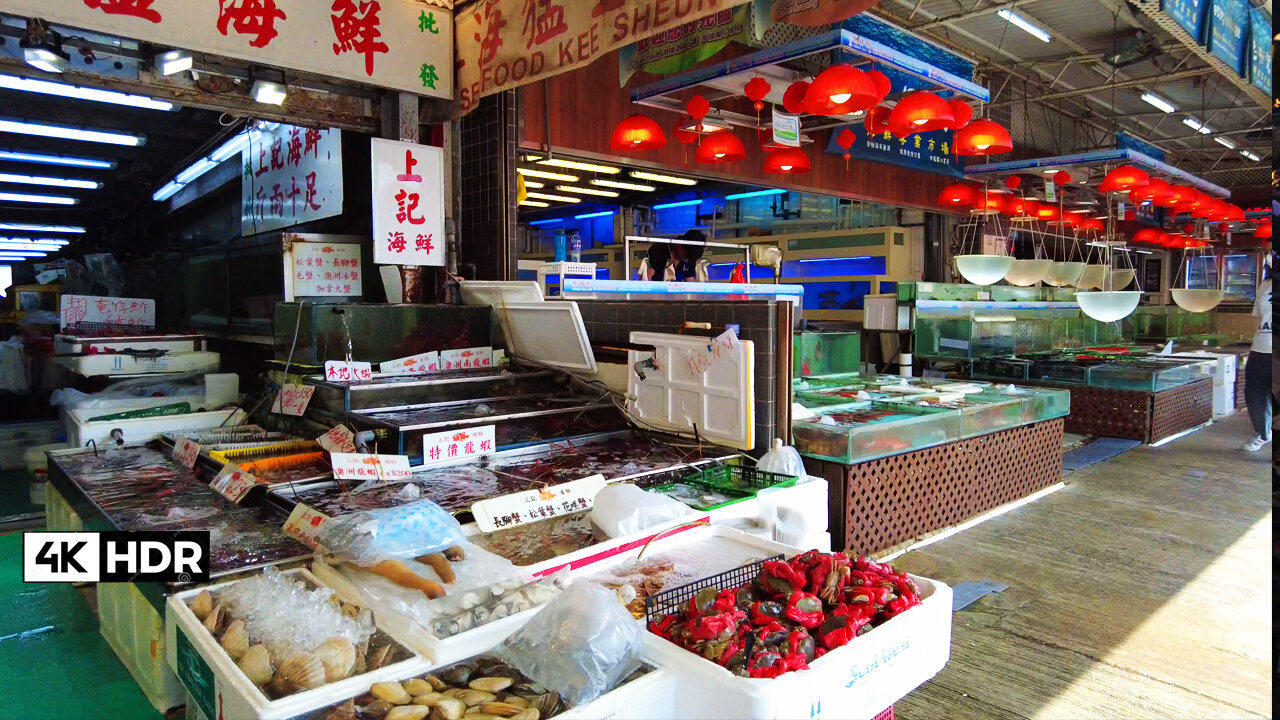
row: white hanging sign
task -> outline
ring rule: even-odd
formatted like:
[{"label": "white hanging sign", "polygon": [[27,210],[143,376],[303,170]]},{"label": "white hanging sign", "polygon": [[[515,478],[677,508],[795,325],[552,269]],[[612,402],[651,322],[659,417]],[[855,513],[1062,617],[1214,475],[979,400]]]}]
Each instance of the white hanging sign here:
[{"label": "white hanging sign", "polygon": [[460,430],[423,435],[422,440],[424,466],[430,466],[476,458],[495,451],[495,426],[488,425]]},{"label": "white hanging sign", "polygon": [[317,546],[317,537],[328,516],[303,503],[297,502],[282,528],[285,533],[307,546],[313,549]]},{"label": "white hanging sign", "polygon": [[316,439],[317,443],[323,448],[329,452],[350,453],[355,452],[354,433],[344,425],[338,425]]},{"label": "white hanging sign", "polygon": [[367,481],[376,484],[406,480],[412,476],[407,456],[355,453],[339,453],[335,452],[330,454],[334,479]]},{"label": "white hanging sign", "polygon": [[155,301],[150,299],[71,295],[62,295],[60,299],[60,328],[64,329],[81,323],[101,323],[106,324],[151,327],[155,327]]},{"label": "white hanging sign", "polygon": [[372,380],[372,371],[370,362],[325,361],[325,377],[327,381],[336,382],[359,382]]},{"label": "white hanging sign", "polygon": [[480,501],[472,505],[471,509],[478,528],[485,533],[513,526],[526,524],[591,509],[596,494],[608,484],[603,475],[597,474],[582,479],[538,489],[514,493],[499,497]]},{"label": "white hanging sign", "polygon": [[455,370],[493,367],[493,352],[492,347],[480,347],[440,351],[440,370]]},{"label": "white hanging sign", "polygon": [[441,266],[445,265],[444,234],[443,154],[441,149],[407,142],[373,138],[371,151],[372,161],[372,220],[375,263],[418,266]]},{"label": "white hanging sign", "polygon": [[[343,177],[341,153],[341,131],[272,124],[264,128],[249,129],[249,143],[242,151],[241,233],[247,235],[291,226],[301,223],[338,215],[343,212]],[[303,269],[315,275],[315,266]],[[295,257],[295,282],[298,270]],[[358,247],[354,257],[359,261]],[[319,278],[306,278],[314,283]],[[295,292],[304,296],[312,293]]]},{"label": "white hanging sign", "polygon": [[379,364],[379,372],[389,374],[410,374],[431,373],[440,372],[440,352],[432,351],[411,356],[383,362]]},{"label": "white hanging sign", "polygon": [[178,464],[188,469],[193,468],[201,446],[197,443],[185,437],[177,437],[175,441],[172,458]]},{"label": "white hanging sign", "polygon": [[799,116],[787,113],[779,109],[777,105],[772,105],[772,137],[775,144],[797,147],[801,146]]},{"label": "white hanging sign", "polygon": [[294,297],[337,297],[362,295],[362,274],[360,254],[361,248],[358,244],[341,243],[293,242],[291,246]]}]

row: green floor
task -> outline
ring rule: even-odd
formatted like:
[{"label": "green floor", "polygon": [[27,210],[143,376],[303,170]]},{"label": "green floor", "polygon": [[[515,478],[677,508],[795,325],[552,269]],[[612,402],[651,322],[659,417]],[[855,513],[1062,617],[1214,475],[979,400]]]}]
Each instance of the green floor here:
[{"label": "green floor", "polygon": [[0,472],[0,523],[7,518],[25,517],[44,512],[43,505],[36,505],[30,502],[29,495],[29,473],[25,470],[5,470]]},{"label": "green floor", "polygon": [[29,720],[76,718],[108,718],[124,720],[158,720],[163,717],[149,704],[129,673],[98,632],[98,619],[76,587],[62,584],[26,584],[22,582],[22,533],[0,536],[0,623],[0,689],[0,718],[21,718]]}]

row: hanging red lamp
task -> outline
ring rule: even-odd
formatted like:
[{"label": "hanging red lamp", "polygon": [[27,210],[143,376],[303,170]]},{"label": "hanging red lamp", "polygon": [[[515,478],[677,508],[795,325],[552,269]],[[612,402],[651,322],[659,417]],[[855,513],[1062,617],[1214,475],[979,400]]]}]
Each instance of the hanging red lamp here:
[{"label": "hanging red lamp", "polygon": [[866,71],[866,76],[872,83],[876,90],[877,96],[877,103],[884,100],[892,90],[892,83],[888,76],[878,70]]},{"label": "hanging red lamp", "polygon": [[707,136],[700,142],[695,152],[695,161],[705,163],[720,163],[738,161],[745,157],[745,149],[742,143],[733,132],[718,132]]},{"label": "hanging red lamp", "polygon": [[1245,215],[1244,210],[1237,205],[1227,203],[1227,210],[1228,214],[1227,219],[1234,222],[1241,222],[1245,220]]},{"label": "hanging red lamp", "polygon": [[1008,131],[997,123],[988,119],[984,119],[971,122],[956,133],[953,143],[953,147],[957,155],[992,155],[1012,151],[1012,142]]},{"label": "hanging red lamp", "polygon": [[760,77],[754,77],[744,85],[744,94],[753,102],[753,106],[755,110],[759,111],[763,109],[763,100],[772,88],[768,81]]},{"label": "hanging red lamp", "polygon": [[1062,186],[1070,183],[1072,179],[1071,175],[1065,171],[1059,171],[1052,176],[1054,184],[1058,186]]},{"label": "hanging red lamp", "polygon": [[673,127],[673,134],[680,143],[685,144],[691,144],[697,141],[699,137],[698,133],[691,130],[684,129],[684,125],[688,124],[692,119],[687,117],[679,118]]},{"label": "hanging red lamp", "polygon": [[943,188],[938,197],[937,202],[942,205],[955,206],[971,206],[975,204],[976,199],[973,187],[965,183],[959,182],[948,184]]},{"label": "hanging red lamp", "polygon": [[1159,244],[1162,238],[1162,232],[1159,228],[1151,227],[1144,227],[1136,232],[1133,237],[1134,242],[1153,244]]},{"label": "hanging red lamp", "polygon": [[1007,204],[1008,195],[1004,193],[994,192],[989,191],[985,193],[976,193],[977,204],[980,204],[984,209],[1003,213],[1007,212],[1008,202]]},{"label": "hanging red lamp", "polygon": [[1099,191],[1104,193],[1111,192],[1125,192],[1137,187],[1149,184],[1150,179],[1146,172],[1134,166],[1127,165],[1111,170],[1104,178],[1099,187]]},{"label": "hanging red lamp", "polygon": [[954,120],[950,126],[952,130],[959,130],[968,124],[973,116],[973,108],[961,99],[957,97],[948,101],[948,105],[952,112]]},{"label": "hanging red lamp", "polygon": [[889,109],[884,107],[875,107],[868,113],[864,122],[864,126],[869,136],[879,135],[889,130],[887,121],[890,113]]},{"label": "hanging red lamp", "polygon": [[876,105],[879,100],[875,86],[862,70],[843,64],[837,64],[829,67],[817,76],[807,90],[804,101],[805,111],[817,115],[842,115],[868,109]]},{"label": "hanging red lamp", "polygon": [[1026,210],[1026,204],[1027,200],[1018,196],[1010,195],[1005,204],[1005,213],[1011,216],[1020,216],[1028,214]]},{"label": "hanging red lamp", "polygon": [[1181,185],[1171,185],[1170,189],[1172,197],[1171,198],[1174,207],[1180,207],[1192,203],[1196,198],[1196,191],[1189,187]]},{"label": "hanging red lamp", "polygon": [[1172,187],[1166,182],[1158,178],[1151,178],[1147,187],[1152,188],[1152,204],[1158,207],[1173,207],[1176,203],[1176,199]]},{"label": "hanging red lamp", "polygon": [[1047,203],[1045,204],[1037,204],[1035,211],[1035,217],[1042,221],[1051,222],[1060,220],[1058,207]]},{"label": "hanging red lamp", "polygon": [[665,147],[667,140],[662,128],[653,120],[643,115],[635,114],[619,122],[612,132],[610,140],[610,147],[615,150],[624,151],[644,151],[658,149]]},{"label": "hanging red lamp", "polygon": [[1081,220],[1078,227],[1083,230],[1099,231],[1099,232],[1104,230],[1104,225],[1101,219],[1097,218],[1089,217]]},{"label": "hanging red lamp", "polygon": [[1007,188],[1016,189],[1020,187],[1022,183],[1022,177],[1018,175],[1008,175],[1004,180],[1004,184]]},{"label": "hanging red lamp", "polygon": [[689,100],[686,104],[686,109],[690,117],[700,121],[710,110],[710,103],[703,97],[698,95]]},{"label": "hanging red lamp", "polygon": [[794,114],[801,114],[804,110],[804,98],[811,83],[802,80],[794,82],[790,85],[784,93],[782,103],[787,112]]},{"label": "hanging red lamp", "polygon": [[901,99],[890,112],[888,123],[892,132],[900,137],[904,137],[913,133],[923,133],[950,127],[956,119],[947,101],[934,93],[926,91],[915,91]]},{"label": "hanging red lamp", "polygon": [[768,152],[764,162],[763,172],[773,174],[798,174],[810,171],[810,160],[807,154],[798,148],[787,148]]},{"label": "hanging red lamp", "polygon": [[1258,225],[1254,233],[1254,238],[1257,240],[1268,240],[1272,238],[1272,224],[1269,220]]}]

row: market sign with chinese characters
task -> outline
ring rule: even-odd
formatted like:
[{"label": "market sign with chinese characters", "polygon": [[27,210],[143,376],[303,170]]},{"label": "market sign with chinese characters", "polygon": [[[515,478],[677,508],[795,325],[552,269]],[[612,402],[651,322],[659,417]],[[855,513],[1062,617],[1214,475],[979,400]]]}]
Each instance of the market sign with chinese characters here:
[{"label": "market sign with chinese characters", "polygon": [[608,484],[602,474],[596,474],[582,479],[538,489],[514,493],[499,497],[480,501],[472,505],[471,510],[478,528],[486,533],[505,528],[539,521],[573,513],[590,510],[593,506],[595,495]]},{"label": "market sign with chinese characters", "polygon": [[49,0],[5,0],[4,12],[148,42],[156,45],[198,51],[451,100],[453,96],[453,20],[451,12],[410,0]]},{"label": "market sign with chinese characters", "polygon": [[495,426],[488,425],[460,430],[423,435],[422,440],[424,466],[432,466],[480,457],[495,452]]},{"label": "market sign with chinese characters", "polygon": [[748,0],[487,0],[473,4],[458,13],[456,31],[458,94],[462,114],[471,111],[483,96],[535,82],[591,63],[612,50],[657,35],[743,4]]},{"label": "market sign with chinese characters", "polygon": [[330,454],[334,478],[340,480],[357,480],[375,484],[390,482],[397,482],[410,479],[411,472],[407,456],[354,453],[341,453],[335,452]]},{"label": "market sign with chinese characters", "polygon": [[293,268],[293,298],[324,296],[362,296],[361,246],[354,244],[324,243],[299,241],[290,245]]},{"label": "market sign with chinese characters", "polygon": [[682,72],[713,56],[734,40],[748,44],[751,40],[751,6],[740,6],[732,9],[728,9],[687,22],[622,48],[619,53],[620,86],[624,86],[638,69],[650,74],[668,75]]},{"label": "market sign with chinese characters", "polygon": [[373,139],[371,151],[372,161],[372,220],[375,264],[423,266],[443,266],[445,262],[444,239],[443,153],[441,149],[408,142]]},{"label": "market sign with chinese characters", "polygon": [[372,379],[372,371],[370,362],[350,361],[325,361],[325,380],[332,382],[365,382]]},{"label": "market sign with chinese characters", "polygon": [[335,129],[319,129],[273,124],[263,128],[254,128],[249,131],[249,144],[242,152],[241,234],[248,235],[291,226],[312,220],[339,215],[343,212],[341,132]]},{"label": "market sign with chinese characters", "polygon": [[155,301],[150,299],[71,295],[62,295],[60,299],[60,329],[88,324],[124,325],[154,328],[156,323],[155,318]]},{"label": "market sign with chinese characters", "polygon": [[459,370],[492,367],[493,349],[487,346],[440,351],[439,367],[442,371]]},{"label": "market sign with chinese characters", "polygon": [[[892,164],[908,168],[958,177],[962,174],[963,165],[952,152],[953,131],[942,130],[926,133],[917,133],[904,138],[895,136],[888,132],[868,137],[864,124],[858,123],[847,126],[856,136],[848,151],[852,159]],[[842,156],[846,152],[836,141],[840,128],[830,131],[826,153]]]}]

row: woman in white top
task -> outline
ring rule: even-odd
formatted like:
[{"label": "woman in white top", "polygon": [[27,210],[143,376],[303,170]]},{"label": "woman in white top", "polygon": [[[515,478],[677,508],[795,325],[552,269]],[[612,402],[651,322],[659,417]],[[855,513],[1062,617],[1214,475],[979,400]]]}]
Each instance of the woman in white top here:
[{"label": "woman in white top", "polygon": [[1263,280],[1257,289],[1253,315],[1260,318],[1260,324],[1254,336],[1245,370],[1245,392],[1247,409],[1256,434],[1244,445],[1243,449],[1250,452],[1257,451],[1272,441],[1272,417],[1271,374],[1272,347],[1271,330],[1272,303],[1271,254],[1268,248],[1263,267]]}]

